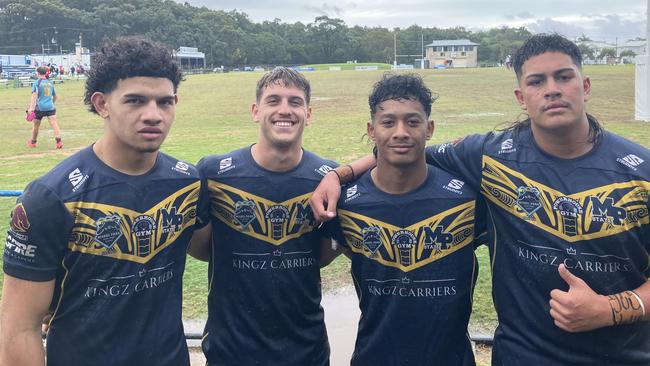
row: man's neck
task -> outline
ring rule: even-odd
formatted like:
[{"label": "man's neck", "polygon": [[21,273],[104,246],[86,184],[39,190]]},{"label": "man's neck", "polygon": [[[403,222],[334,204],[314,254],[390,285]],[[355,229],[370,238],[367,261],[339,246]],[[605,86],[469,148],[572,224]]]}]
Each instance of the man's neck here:
[{"label": "man's neck", "polygon": [[154,167],[158,152],[139,152],[125,147],[117,148],[118,144],[110,142],[104,135],[93,146],[93,150],[96,156],[103,162],[110,167],[122,173],[130,175],[141,175],[146,173]]},{"label": "man's neck", "polygon": [[570,159],[579,157],[589,152],[593,147],[594,143],[590,135],[590,125],[586,116],[581,123],[566,128],[554,130],[544,129],[538,127],[533,123],[530,124],[535,141],[540,148],[547,153],[554,156],[565,159]]},{"label": "man's neck", "polygon": [[301,161],[303,153],[302,147],[299,145],[283,148],[272,146],[260,140],[258,143],[252,146],[251,151],[253,158],[257,164],[267,170],[277,172],[283,172],[288,171],[296,167]]},{"label": "man's neck", "polygon": [[391,194],[402,194],[410,192],[416,189],[423,184],[427,177],[427,166],[424,157],[422,160],[410,165],[404,166],[398,166],[389,164],[381,159],[378,159],[376,167],[371,172],[371,177],[376,187],[385,192]]}]

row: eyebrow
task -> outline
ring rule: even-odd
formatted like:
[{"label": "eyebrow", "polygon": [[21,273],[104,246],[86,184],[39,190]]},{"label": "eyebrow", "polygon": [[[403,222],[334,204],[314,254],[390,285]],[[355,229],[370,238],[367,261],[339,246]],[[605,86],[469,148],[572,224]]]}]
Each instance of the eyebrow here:
[{"label": "eyebrow", "polygon": [[[122,96],[122,98],[141,98],[148,99],[152,97],[142,94],[134,93],[130,93]],[[153,97],[154,99],[159,100],[167,100],[174,99],[176,95],[166,95],[158,97]]]},{"label": "eyebrow", "polygon": [[[575,72],[575,69],[568,67],[569,68],[564,68],[557,70],[552,74],[555,75],[568,71]],[[540,77],[544,77],[545,75],[545,73],[533,73],[535,74],[530,74],[525,77],[525,79]]]}]

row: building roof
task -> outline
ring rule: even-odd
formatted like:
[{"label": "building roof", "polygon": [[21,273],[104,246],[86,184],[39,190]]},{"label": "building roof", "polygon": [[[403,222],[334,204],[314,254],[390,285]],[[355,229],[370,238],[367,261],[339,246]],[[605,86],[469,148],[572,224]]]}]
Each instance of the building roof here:
[{"label": "building roof", "polygon": [[436,40],[432,41],[432,43],[426,45],[425,47],[446,46],[477,46],[480,44],[472,42],[467,39],[458,39],[456,40]]}]

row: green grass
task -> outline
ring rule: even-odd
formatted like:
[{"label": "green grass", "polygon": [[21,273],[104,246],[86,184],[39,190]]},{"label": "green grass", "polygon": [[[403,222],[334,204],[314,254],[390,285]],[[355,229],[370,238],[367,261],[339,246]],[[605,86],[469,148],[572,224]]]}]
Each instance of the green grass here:
[{"label": "green grass", "polygon": [[[223,153],[254,142],[257,135],[257,126],[250,118],[250,107],[254,101],[255,85],[260,73],[228,73],[190,76],[179,88],[180,102],[175,125],[162,150],[193,163],[206,154]],[[83,81],[70,81],[56,87],[60,98],[57,108],[65,149],[55,151],[51,130],[44,122],[37,150],[24,147],[31,126],[24,121],[24,112],[29,100],[29,89],[0,89],[0,121],[3,132],[0,147],[0,189],[21,189],[31,180],[43,174],[64,158],[93,142],[102,132],[102,121],[86,111],[82,103]],[[439,98],[433,105],[432,116],[437,124],[431,143],[439,143],[473,132],[486,132],[498,125],[518,118],[522,112],[513,97],[514,74],[501,68],[479,69],[417,70]],[[346,163],[369,153],[371,148],[363,137],[368,119],[367,95],[383,71],[342,71],[338,72],[319,71],[306,73],[312,84],[313,121],[305,131],[304,144],[306,148],[320,155]],[[585,73],[592,78],[592,95],[589,102],[589,111],[600,119],[608,129],[650,147],[650,124],[634,121],[634,66],[585,66]],[[480,263],[480,274],[475,293],[472,329],[491,333],[496,323],[490,292],[490,268],[486,249],[477,251]],[[185,318],[204,318],[207,310],[207,265],[189,258],[185,278]],[[339,258],[323,271],[323,288],[327,291],[351,284],[347,259]],[[0,232],[6,232],[13,198],[0,198]]]}]

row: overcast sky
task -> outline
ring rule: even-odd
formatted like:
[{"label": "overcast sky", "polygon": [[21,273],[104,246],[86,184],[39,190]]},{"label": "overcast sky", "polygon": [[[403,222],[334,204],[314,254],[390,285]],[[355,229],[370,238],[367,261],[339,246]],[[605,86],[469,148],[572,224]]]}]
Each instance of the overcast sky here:
[{"label": "overcast sky", "polygon": [[405,28],[414,24],[426,27],[446,28],[460,26],[473,30],[497,27],[503,25],[518,27],[523,25],[533,32],[558,32],[568,37],[576,37],[584,34],[595,40],[615,41],[617,36],[620,41],[646,35],[646,7],[648,0],[549,0],[539,1],[487,0],[407,0],[403,1],[383,0],[359,1],[361,0],[319,1],[276,0],[272,1],[252,0],[225,1],[221,0],[185,0],[193,5],[228,11],[235,9],[248,14],[251,20],[258,22],[279,18],[282,22],[293,23],[299,21],[306,24],[313,22],[315,17],[323,15],[343,19],[347,25],[380,26],[392,29],[396,27]]}]

